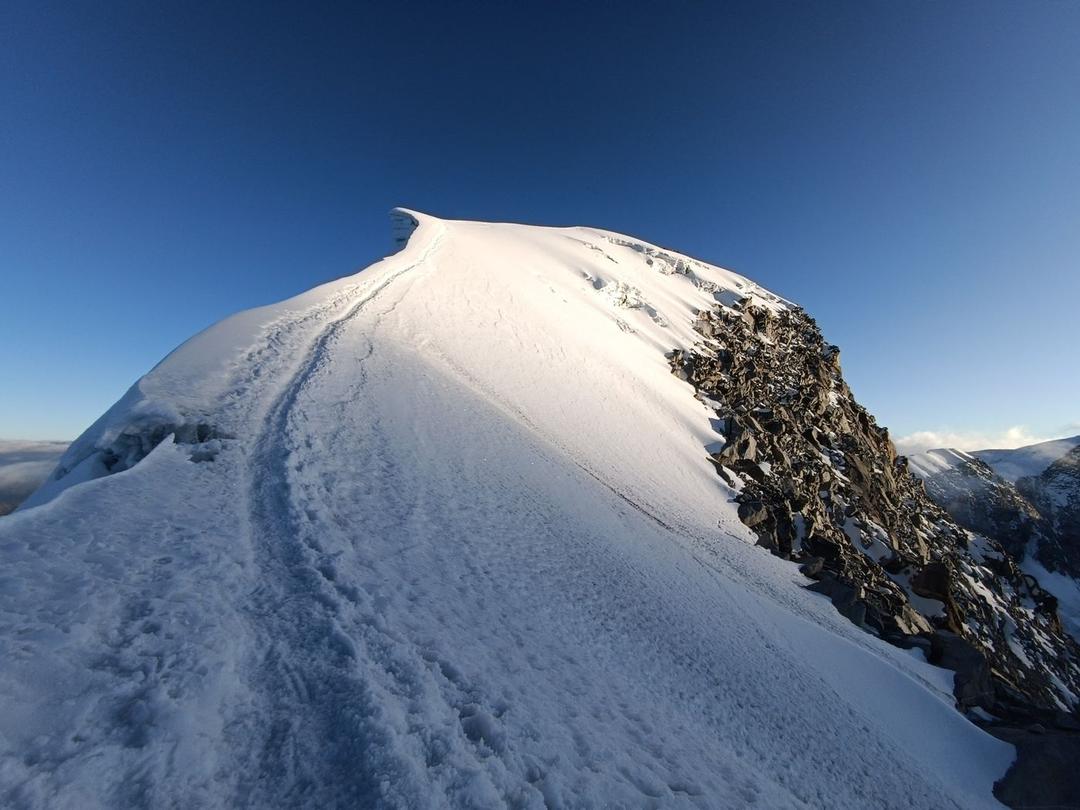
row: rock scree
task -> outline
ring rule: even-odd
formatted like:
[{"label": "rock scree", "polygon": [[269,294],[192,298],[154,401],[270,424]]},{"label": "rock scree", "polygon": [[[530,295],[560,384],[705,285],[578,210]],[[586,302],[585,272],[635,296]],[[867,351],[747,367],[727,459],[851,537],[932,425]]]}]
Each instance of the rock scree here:
[{"label": "rock scree", "polygon": [[873,416],[857,403],[841,373],[838,348],[825,342],[814,320],[799,308],[772,311],[745,298],[698,312],[695,328],[702,340],[690,350],[674,350],[668,355],[672,372],[694,387],[695,395],[717,414],[713,424],[722,439],[706,448],[718,475],[735,491],[739,518],[756,533],[759,544],[777,556],[799,563],[810,589],[827,596],[849,620],[895,645],[921,649],[930,662],[954,669],[956,706],[976,722],[1001,724],[1072,723],[1080,690],[1080,646],[1062,627],[1055,598],[1019,567],[1013,554],[998,541],[966,530],[932,500]]}]

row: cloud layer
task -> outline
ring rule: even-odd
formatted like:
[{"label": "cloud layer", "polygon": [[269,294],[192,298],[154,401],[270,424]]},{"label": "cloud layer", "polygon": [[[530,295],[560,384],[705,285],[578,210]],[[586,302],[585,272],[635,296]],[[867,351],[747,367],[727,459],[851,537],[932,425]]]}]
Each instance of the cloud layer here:
[{"label": "cloud layer", "polygon": [[54,468],[60,456],[67,447],[67,442],[22,441],[18,440],[0,440],[0,515],[6,514],[14,509],[39,486]]},{"label": "cloud layer", "polygon": [[1080,433],[1080,424],[1071,424],[1050,435],[1039,435],[1032,432],[1024,425],[1016,425],[999,432],[952,431],[948,429],[936,431],[918,431],[902,437],[895,438],[894,442],[899,453],[909,455],[937,448],[949,448],[967,451],[990,449],[1011,449]]}]

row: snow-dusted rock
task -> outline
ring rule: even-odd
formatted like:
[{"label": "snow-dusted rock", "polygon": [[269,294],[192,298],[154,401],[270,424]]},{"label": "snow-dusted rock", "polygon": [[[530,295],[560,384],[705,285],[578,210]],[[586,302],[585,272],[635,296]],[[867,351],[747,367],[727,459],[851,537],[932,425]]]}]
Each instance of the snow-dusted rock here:
[{"label": "snow-dusted rock", "polygon": [[[989,688],[962,688],[957,674],[958,705],[1007,717],[1025,717],[1034,712],[1075,711],[1080,693],[1080,647],[1060,626],[1056,599],[1020,568],[1023,541],[1002,547],[994,540],[972,536],[931,500],[903,457],[898,457],[884,429],[855,400],[841,373],[838,348],[825,342],[812,318],[793,307],[766,308],[747,298],[730,307],[718,301],[700,313],[695,324],[701,339],[691,352],[675,349],[669,358],[676,377],[690,383],[698,397],[709,403],[721,442],[710,458],[723,480],[737,490],[738,516],[757,536],[759,544],[781,557],[804,563],[817,581],[811,589],[828,596],[843,616],[902,647],[931,642],[935,633],[947,631],[964,640],[982,660]],[[979,460],[959,454],[935,453],[914,462],[930,488],[962,478],[957,490],[968,495],[967,479],[976,478],[984,489],[1015,494]],[[1022,523],[1010,512],[1011,526]],[[949,645],[930,644],[932,652]]]}]

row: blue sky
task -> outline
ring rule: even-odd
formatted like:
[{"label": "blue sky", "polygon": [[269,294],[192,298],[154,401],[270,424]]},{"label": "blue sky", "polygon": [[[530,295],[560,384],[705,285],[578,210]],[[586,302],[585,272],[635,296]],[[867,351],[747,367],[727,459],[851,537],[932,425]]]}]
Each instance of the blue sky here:
[{"label": "blue sky", "polygon": [[238,309],[277,300],[370,263],[390,249],[387,210],[398,203],[446,217],[592,225],[629,233],[735,269],[805,306],[842,351],[845,373],[857,395],[896,436],[927,431],[980,445],[1080,431],[1080,368],[1075,355],[1080,274],[1080,2],[1024,2],[535,4],[110,4],[9,0],[0,9],[0,339],[6,350],[0,398],[0,437],[72,438],[169,350],[197,330]]}]

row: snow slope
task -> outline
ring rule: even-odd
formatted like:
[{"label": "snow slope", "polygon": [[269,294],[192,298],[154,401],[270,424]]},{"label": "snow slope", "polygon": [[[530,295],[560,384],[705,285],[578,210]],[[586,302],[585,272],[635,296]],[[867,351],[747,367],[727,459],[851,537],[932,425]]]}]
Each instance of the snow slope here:
[{"label": "snow slope", "polygon": [[0,523],[0,805],[18,807],[216,806],[411,807],[986,807],[1014,751],[970,724],[952,709],[951,676],[855,628],[822,596],[805,591],[796,568],[756,547],[702,449],[717,439],[706,408],[669,370],[664,352],[693,344],[693,310],[749,295],[770,308],[789,305],[737,275],[602,230],[445,221],[398,210],[394,217],[405,248],[368,269],[277,305],[239,314],[193,338],[166,358],[77,441],[31,504]]},{"label": "snow slope", "polygon": [[935,475],[960,466],[971,461],[973,457],[964,451],[948,448],[939,448],[908,456],[909,467],[914,474],[924,480]]}]

